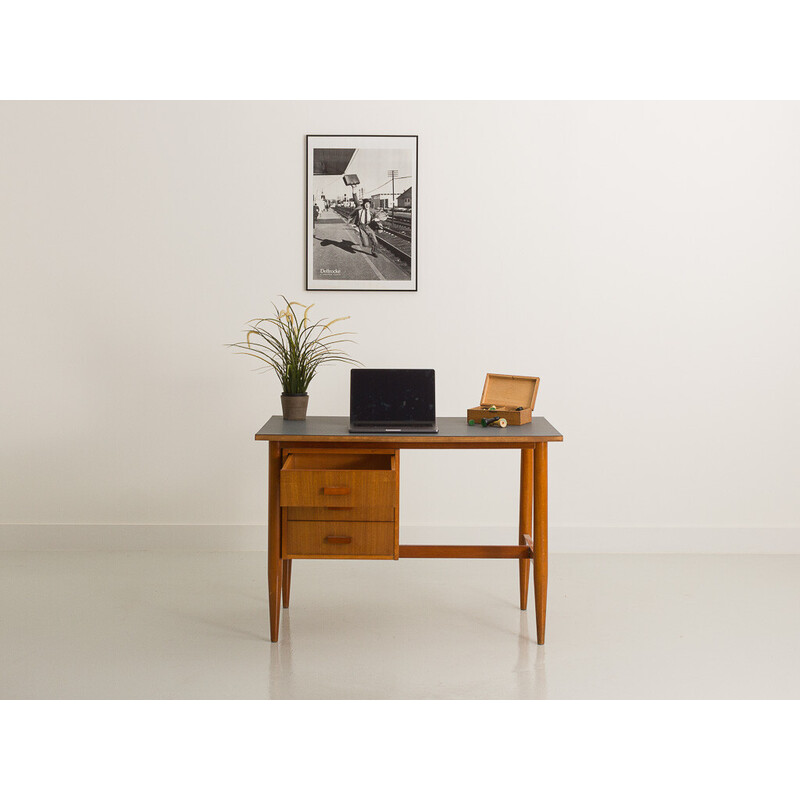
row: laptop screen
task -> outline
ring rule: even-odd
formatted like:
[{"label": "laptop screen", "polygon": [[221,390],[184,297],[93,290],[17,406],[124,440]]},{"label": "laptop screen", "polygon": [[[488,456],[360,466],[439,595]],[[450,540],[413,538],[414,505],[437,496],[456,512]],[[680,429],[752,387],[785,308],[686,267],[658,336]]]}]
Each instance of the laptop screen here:
[{"label": "laptop screen", "polygon": [[394,425],[434,423],[436,418],[435,409],[435,372],[431,369],[351,369],[350,424]]}]

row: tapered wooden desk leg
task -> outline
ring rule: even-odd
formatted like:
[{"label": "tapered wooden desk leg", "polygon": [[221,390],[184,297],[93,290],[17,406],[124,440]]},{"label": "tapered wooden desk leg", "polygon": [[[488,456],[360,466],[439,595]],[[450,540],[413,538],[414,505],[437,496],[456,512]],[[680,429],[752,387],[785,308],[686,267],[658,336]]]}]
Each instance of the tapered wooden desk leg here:
[{"label": "tapered wooden desk leg", "polygon": [[283,563],[282,590],[283,600],[283,608],[288,608],[289,606],[292,563],[292,559],[284,559]]},{"label": "tapered wooden desk leg", "polygon": [[[532,536],[532,502],[533,480],[533,448],[523,448],[521,451],[519,507],[519,545],[526,545],[525,535]],[[522,611],[527,609],[530,569],[530,558],[520,558],[519,566],[520,607]]]},{"label": "tapered wooden desk leg", "polygon": [[534,501],[533,524],[534,562],[534,588],[538,644],[545,644],[545,630],[548,570],[548,520],[547,497],[548,493],[547,482],[547,443],[536,443],[533,456],[533,487]]},{"label": "tapered wooden desk leg", "polygon": [[268,566],[267,570],[270,620],[270,633],[272,642],[277,642],[279,631],[282,569],[281,557],[281,520],[279,491],[280,487],[281,453],[280,443],[270,441],[269,448],[268,543]]}]

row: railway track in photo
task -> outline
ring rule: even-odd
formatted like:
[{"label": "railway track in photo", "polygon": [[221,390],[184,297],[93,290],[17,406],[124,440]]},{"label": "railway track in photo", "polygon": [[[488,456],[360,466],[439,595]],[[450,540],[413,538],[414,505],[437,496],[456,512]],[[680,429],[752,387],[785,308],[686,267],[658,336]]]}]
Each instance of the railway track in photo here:
[{"label": "railway track in photo", "polygon": [[384,230],[375,232],[376,238],[386,247],[397,256],[410,263],[411,259],[411,244],[410,237],[404,237],[384,228]]},{"label": "railway track in photo", "polygon": [[[380,221],[382,229],[374,231],[377,240],[395,256],[409,265],[411,261],[411,219],[406,220],[400,217]],[[338,207],[335,209],[345,220],[349,219],[349,210]]]}]

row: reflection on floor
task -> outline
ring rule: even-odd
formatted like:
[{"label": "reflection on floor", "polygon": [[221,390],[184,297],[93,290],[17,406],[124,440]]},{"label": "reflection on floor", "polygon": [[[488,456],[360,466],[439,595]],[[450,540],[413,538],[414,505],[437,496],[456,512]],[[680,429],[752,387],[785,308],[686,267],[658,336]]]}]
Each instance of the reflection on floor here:
[{"label": "reflection on floor", "polygon": [[534,610],[518,611],[517,563],[500,561],[294,562],[291,608],[283,613],[280,643],[268,642],[264,553],[0,552],[0,698],[540,698],[800,698],[800,556],[622,555],[551,555],[547,645],[536,646]]}]

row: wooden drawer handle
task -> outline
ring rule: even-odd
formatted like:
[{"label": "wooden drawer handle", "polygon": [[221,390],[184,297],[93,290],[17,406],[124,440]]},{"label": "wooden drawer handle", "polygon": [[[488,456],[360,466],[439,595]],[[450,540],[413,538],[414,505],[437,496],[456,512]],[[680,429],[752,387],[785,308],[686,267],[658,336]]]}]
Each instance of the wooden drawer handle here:
[{"label": "wooden drawer handle", "polygon": [[348,495],[351,491],[350,487],[323,487],[322,491],[323,495]]},{"label": "wooden drawer handle", "polygon": [[343,535],[325,535],[325,541],[336,544],[348,544],[352,542],[352,537]]}]

